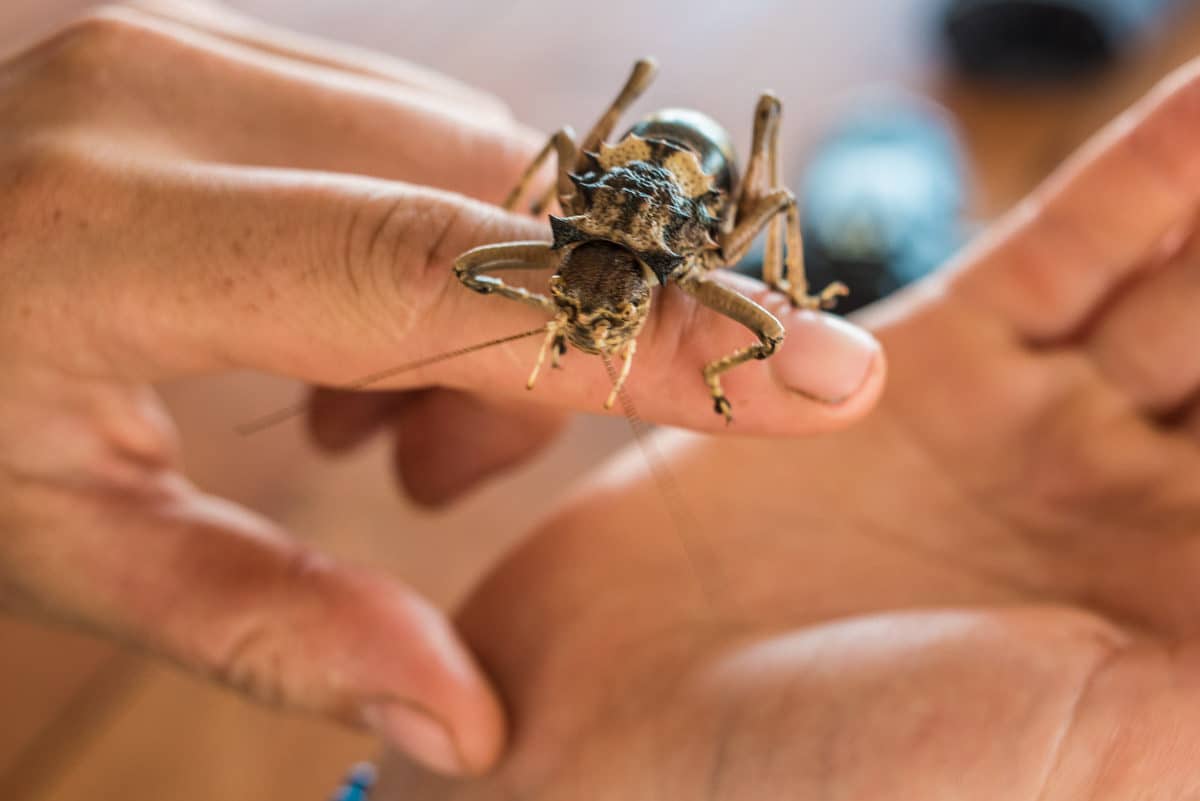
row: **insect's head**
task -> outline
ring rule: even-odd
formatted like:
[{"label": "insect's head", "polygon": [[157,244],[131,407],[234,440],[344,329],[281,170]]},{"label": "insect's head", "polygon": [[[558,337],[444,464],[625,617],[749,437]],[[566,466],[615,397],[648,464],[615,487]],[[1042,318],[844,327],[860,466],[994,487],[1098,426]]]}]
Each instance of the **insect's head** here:
[{"label": "insect's head", "polygon": [[640,332],[650,307],[652,284],[647,270],[629,249],[608,241],[590,240],[567,248],[558,270],[549,283],[550,292],[559,309],[565,335],[577,348],[590,353],[611,353]]}]

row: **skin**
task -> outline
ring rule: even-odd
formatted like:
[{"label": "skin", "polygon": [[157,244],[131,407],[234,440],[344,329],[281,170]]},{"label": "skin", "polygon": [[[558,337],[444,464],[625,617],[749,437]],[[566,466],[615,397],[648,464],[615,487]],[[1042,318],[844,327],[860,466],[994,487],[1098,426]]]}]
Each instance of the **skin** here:
[{"label": "skin", "polygon": [[674,522],[636,453],[591,479],[556,518],[491,574],[460,614],[462,628],[501,687],[516,724],[511,757],[484,782],[458,783],[431,778],[395,759],[385,768],[379,796],[427,801],[813,798],[818,799],[1193,799],[1200,793],[1200,632],[1196,575],[1200,565],[1200,234],[1194,224],[1200,184],[1200,63],[1175,75],[1100,135],[963,257],[926,283],[876,309],[867,321],[890,354],[890,382],[876,411],[852,430],[801,441],[666,436],[658,442],[689,511]]},{"label": "skin", "polygon": [[[505,743],[505,714],[488,679],[442,614],[406,587],[372,570],[342,565],[293,541],[273,523],[198,489],[184,477],[172,423],[151,389],[154,381],[248,367],[331,387],[402,362],[536,327],[546,322],[530,312],[466,292],[449,269],[457,254],[483,243],[548,238],[547,223],[496,209],[544,138],[517,125],[497,100],[418,68],[267,28],[215,6],[160,2],[113,7],[86,17],[0,66],[0,473],[0,603],[13,609],[107,633],[273,703],[369,726],[438,771],[478,773],[495,763]],[[382,429],[431,437],[472,430],[479,449],[452,463],[414,449],[396,457],[401,480],[419,502],[443,504],[489,474],[525,459],[554,437],[570,410],[598,408],[606,392],[602,368],[576,381],[544,382],[533,406],[522,388],[539,343],[531,339],[489,353],[405,374],[365,395],[323,389],[314,397],[310,424],[319,445],[339,451]],[[760,430],[791,435],[840,428],[867,413],[883,384],[883,361],[874,338],[831,317],[796,314],[793,356],[744,371],[740,391],[758,396]],[[715,429],[693,347],[728,350],[749,337],[734,326],[710,326],[683,297],[660,303],[645,337],[647,374],[659,376],[641,409],[650,420]],[[697,398],[676,408],[666,398]]]}]

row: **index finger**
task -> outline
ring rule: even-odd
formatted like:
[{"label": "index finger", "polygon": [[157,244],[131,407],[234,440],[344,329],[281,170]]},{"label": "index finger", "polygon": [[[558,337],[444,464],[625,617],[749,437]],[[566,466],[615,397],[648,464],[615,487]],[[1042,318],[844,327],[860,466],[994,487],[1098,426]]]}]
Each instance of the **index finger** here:
[{"label": "index finger", "polygon": [[[458,255],[478,244],[547,238],[548,225],[449,193],[360,177],[281,170],[205,167],[132,169],[125,163],[110,178],[142,184],[136,193],[91,185],[87,193],[129,200],[110,205],[100,224],[74,230],[75,247],[89,259],[60,286],[58,303],[76,308],[81,332],[109,331],[111,369],[115,374],[154,379],[182,373],[248,367],[338,387],[398,364],[539,328],[549,317],[537,309],[468,291],[455,278],[450,266]],[[777,311],[790,331],[787,342],[776,356],[729,371],[725,388],[740,414],[734,430],[743,433],[803,433],[839,427],[867,412],[882,385],[883,359],[872,336],[830,315],[792,310],[753,282],[748,291]],[[651,421],[724,431],[700,372],[703,365],[756,341],[752,332],[696,303],[673,286],[660,289],[651,320],[641,336],[629,393],[642,416]],[[572,352],[565,370],[547,378],[532,396],[524,388],[541,343],[531,337],[458,359],[438,362],[378,383],[377,388],[443,385],[495,395],[526,398],[564,408],[599,412],[611,386],[601,361]]]}]

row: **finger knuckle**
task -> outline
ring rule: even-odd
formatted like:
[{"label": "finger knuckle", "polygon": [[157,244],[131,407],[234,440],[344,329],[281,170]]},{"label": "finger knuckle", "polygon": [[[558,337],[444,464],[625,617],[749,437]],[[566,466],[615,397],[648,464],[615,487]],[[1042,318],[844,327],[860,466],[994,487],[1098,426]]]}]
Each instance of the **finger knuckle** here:
[{"label": "finger knuckle", "polygon": [[435,297],[439,287],[451,276],[451,265],[457,254],[449,244],[461,240],[457,232],[464,223],[457,204],[434,198],[414,198],[405,193],[383,192],[357,203],[352,210],[342,235],[341,258],[336,260],[343,274],[339,284],[347,288],[350,301],[361,307],[381,303],[387,305],[385,318],[392,321],[396,335],[401,336],[414,325],[422,312],[418,299]]},{"label": "finger knuckle", "polygon": [[157,60],[164,46],[176,42],[152,17],[128,5],[107,5],[91,11],[67,24],[38,48],[35,54],[34,80],[41,94],[54,98],[54,117],[69,122],[86,123],[117,96],[123,101],[140,99],[129,93],[129,85],[139,73],[146,73],[150,64]]},{"label": "finger knuckle", "polygon": [[[329,705],[326,695],[330,688],[321,681],[320,671],[308,670],[297,658],[297,632],[307,628],[301,619],[307,612],[303,609],[289,611],[273,604],[268,600],[261,608],[248,612],[240,618],[216,648],[203,659],[212,678],[267,705],[318,709]],[[305,597],[328,571],[328,561],[321,556],[305,549],[298,549],[282,566],[267,592],[272,596],[283,599]]]},{"label": "finger knuckle", "polygon": [[136,11],[122,5],[108,5],[97,8],[70,22],[47,42],[47,49],[52,55],[55,64],[76,70],[80,75],[87,75],[97,67],[114,60],[133,39],[143,33],[144,28]]},{"label": "finger knuckle", "polygon": [[0,113],[11,123],[8,132],[18,138],[42,131],[66,121],[72,121],[84,117],[87,109],[95,104],[97,95],[96,84],[102,80],[104,69],[98,57],[99,51],[109,49],[101,43],[107,39],[111,23],[108,17],[97,12],[74,20],[5,65],[0,94]]},{"label": "finger knuckle", "polygon": [[210,673],[212,678],[259,701],[272,706],[283,706],[286,696],[282,675],[284,655],[281,633],[275,624],[261,618],[255,618],[244,623],[226,651],[218,656],[211,666]]}]

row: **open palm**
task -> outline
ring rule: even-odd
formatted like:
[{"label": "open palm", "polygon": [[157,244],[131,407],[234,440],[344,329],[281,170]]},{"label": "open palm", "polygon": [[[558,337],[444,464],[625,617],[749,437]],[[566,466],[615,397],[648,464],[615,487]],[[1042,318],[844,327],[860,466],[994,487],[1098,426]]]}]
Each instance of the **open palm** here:
[{"label": "open palm", "polygon": [[1101,136],[954,268],[875,312],[872,324],[891,357],[891,381],[877,413],[855,430],[797,442],[673,437],[660,440],[689,513],[671,515],[634,456],[596,477],[580,499],[491,576],[464,611],[462,625],[507,694],[516,724],[514,750],[503,771],[481,784],[451,784],[418,777],[396,764],[389,777],[404,798],[739,799],[894,799],[1193,798],[1200,794],[1200,580],[1200,242],[1192,216],[1200,191],[1200,85],[1196,68],[1175,77]]}]

